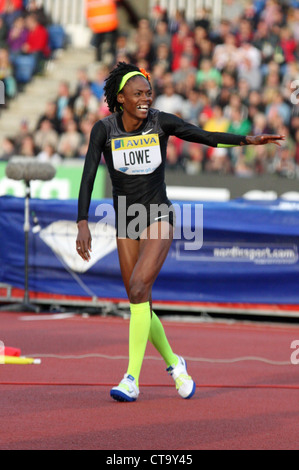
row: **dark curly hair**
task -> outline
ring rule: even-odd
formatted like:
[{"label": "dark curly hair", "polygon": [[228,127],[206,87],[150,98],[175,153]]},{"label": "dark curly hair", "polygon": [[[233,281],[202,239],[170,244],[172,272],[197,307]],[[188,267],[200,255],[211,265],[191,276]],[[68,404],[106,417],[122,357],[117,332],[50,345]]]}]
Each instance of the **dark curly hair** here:
[{"label": "dark curly hair", "polygon": [[116,66],[110,73],[105,81],[104,92],[106,101],[108,105],[109,111],[112,113],[117,112],[121,113],[121,106],[117,100],[118,91],[123,77],[128,73],[138,71],[136,72],[140,72],[140,70],[137,66],[123,62],[119,62]]}]

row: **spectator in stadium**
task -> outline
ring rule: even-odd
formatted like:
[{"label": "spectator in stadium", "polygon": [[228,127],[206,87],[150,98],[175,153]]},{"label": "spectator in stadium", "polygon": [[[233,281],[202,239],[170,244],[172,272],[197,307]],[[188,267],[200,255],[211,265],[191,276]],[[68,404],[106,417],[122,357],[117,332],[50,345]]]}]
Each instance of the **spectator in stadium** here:
[{"label": "spectator in stadium", "polygon": [[232,23],[232,26],[237,26],[240,18],[244,10],[244,3],[239,1],[237,2],[234,0],[223,0],[222,7],[222,15],[221,15],[223,19]]},{"label": "spectator in stadium", "polygon": [[169,49],[170,51],[172,38],[168,28],[168,24],[166,20],[162,19],[157,23],[157,24],[154,30],[155,33],[153,37],[152,42],[154,54],[157,54],[157,50],[158,48],[161,44],[165,44]]},{"label": "spectator in stadium", "polygon": [[102,61],[107,53],[114,57],[115,55],[115,47],[119,25],[117,9],[117,0],[85,0],[86,16],[88,25],[93,33],[92,44],[96,50],[96,61]]},{"label": "spectator in stadium", "polygon": [[270,133],[270,130],[268,126],[267,119],[264,113],[260,112],[258,112],[254,115],[252,125],[252,133],[255,135],[259,135],[265,133]]},{"label": "spectator in stadium", "polygon": [[12,26],[16,18],[21,16],[23,11],[23,0],[0,0],[0,14],[2,17],[9,31]]},{"label": "spectator in stadium", "polygon": [[208,59],[206,59],[201,62],[201,66],[196,75],[196,82],[199,87],[204,86],[205,86],[206,83],[210,81],[214,81],[219,88],[222,82],[222,77],[220,72],[213,65],[212,61]]},{"label": "spectator in stadium", "polygon": [[7,45],[7,43],[8,29],[5,23],[3,18],[0,15],[0,48],[6,47]]},{"label": "spectator in stadium", "polygon": [[299,42],[299,8],[297,7],[299,6],[291,8],[288,12],[287,19],[287,23],[293,33],[297,46]]},{"label": "spectator in stadium", "polygon": [[246,157],[244,153],[240,152],[239,152],[237,156],[236,161],[234,167],[234,174],[239,177],[246,178],[254,176],[254,171],[246,161]]},{"label": "spectator in stadium", "polygon": [[181,94],[186,96],[186,87],[190,76],[194,77],[194,86],[195,84],[195,78],[197,71],[196,67],[193,64],[192,58],[184,52],[180,59],[180,66],[178,70],[173,73],[173,81],[177,92]]},{"label": "spectator in stadium", "polygon": [[227,150],[223,148],[218,148],[216,149],[209,149],[207,153],[208,157],[205,163],[205,171],[209,173],[223,175],[233,174],[233,166],[231,161]]},{"label": "spectator in stadium", "polygon": [[181,166],[183,166],[187,174],[191,175],[200,173],[204,170],[205,156],[205,151],[203,145],[194,144],[193,142],[184,142],[183,149],[182,153],[180,154],[181,158],[178,161],[182,161]]},{"label": "spectator in stadium", "polygon": [[181,112],[182,112],[182,117],[189,122],[195,124],[193,125],[198,125],[199,121],[198,120],[201,110],[202,111],[203,107],[202,100],[201,102],[200,95],[201,97],[200,92],[198,88],[194,86],[192,89],[190,89],[186,96]]},{"label": "spectator in stadium", "polygon": [[33,54],[36,58],[36,68],[35,72],[39,72],[42,70],[44,61],[49,58],[51,53],[49,45],[49,35],[47,29],[42,25],[38,21],[36,14],[29,14],[25,20],[26,27],[28,30],[28,35],[27,39],[25,43],[22,47],[22,52],[26,54]]},{"label": "spectator in stadium", "polygon": [[15,79],[13,75],[13,67],[10,59],[8,50],[3,47],[0,51],[0,80],[4,81],[6,98],[10,99],[15,97],[17,93],[17,88]]},{"label": "spectator in stadium", "polygon": [[164,72],[170,72],[171,70],[171,66],[172,60],[170,47],[165,43],[160,43],[157,47],[155,54],[155,56],[152,61],[151,66],[153,68],[157,65],[162,65],[164,70]]},{"label": "spectator in stadium", "polygon": [[180,112],[184,104],[184,100],[181,95],[176,93],[174,84],[172,81],[168,81],[164,86],[163,93],[155,99],[154,107],[159,110],[167,112],[176,114],[176,113]]},{"label": "spectator in stadium", "polygon": [[265,111],[267,119],[270,123],[275,121],[277,117],[281,118],[283,123],[287,125],[290,121],[291,115],[291,106],[285,101],[284,100],[282,95],[280,91],[277,90],[274,95],[273,97],[273,101],[268,105]]},{"label": "spectator in stadium", "polygon": [[64,107],[61,117],[59,120],[60,124],[60,135],[65,132],[66,132],[69,122],[73,121],[73,120],[77,122],[78,125],[78,123],[76,117],[74,113],[73,107],[70,105],[68,105]]},{"label": "spectator in stadium", "polygon": [[36,16],[38,21],[42,26],[46,27],[50,25],[52,21],[50,17],[45,11],[42,0],[29,0],[27,3],[26,8],[26,12],[27,14],[34,13]]},{"label": "spectator in stadium", "polygon": [[52,127],[59,135],[60,133],[60,121],[57,116],[57,106],[55,102],[54,101],[50,101],[46,104],[45,111],[39,118],[36,126],[36,130],[40,129],[41,124],[44,120],[48,120],[52,123]]},{"label": "spectator in stadium", "polygon": [[151,42],[149,41],[145,38],[140,38],[138,41],[138,46],[137,50],[133,53],[132,52],[131,58],[136,65],[137,63],[142,61],[144,65],[148,67],[153,61],[154,60],[154,56]]},{"label": "spectator in stadium", "polygon": [[53,128],[52,123],[51,121],[47,119],[43,119],[38,130],[34,132],[34,139],[36,147],[41,150],[43,148],[48,144],[54,147],[55,148],[57,148],[58,143],[59,139],[59,135]]},{"label": "spectator in stadium", "polygon": [[224,111],[224,116],[231,121],[233,120],[232,114],[234,109],[236,109],[240,110],[241,115],[241,119],[243,120],[247,119],[248,115],[248,110],[247,106],[243,104],[240,94],[235,89],[230,95],[228,104],[225,106]]},{"label": "spectator in stadium", "polygon": [[245,43],[252,43],[254,36],[254,34],[251,21],[243,17],[242,17],[239,23],[237,31],[235,34],[237,47],[238,46],[240,46]]},{"label": "spectator in stadium", "polygon": [[211,25],[211,9],[206,7],[200,7],[196,9],[195,15],[195,19],[194,24],[196,29],[199,27],[204,29],[205,31],[209,32]]},{"label": "spectator in stadium", "polygon": [[14,139],[10,137],[6,137],[3,139],[2,146],[2,151],[0,155],[0,161],[9,161],[10,159],[11,158],[15,156],[15,151],[16,151]]},{"label": "spectator in stadium", "polygon": [[[81,135],[81,142],[78,153],[78,158],[84,158],[88,149],[88,147],[90,139],[90,133],[94,124],[95,124],[97,120],[102,117],[96,115],[88,114],[80,121],[79,126],[79,131]],[[102,116],[105,117],[105,115]]]},{"label": "spectator in stadium", "polygon": [[215,66],[218,70],[222,71],[229,65],[235,68],[238,62],[238,55],[237,53],[238,49],[237,44],[236,37],[231,31],[225,38],[224,43],[216,45],[213,55],[213,62]]},{"label": "spectator in stadium", "polygon": [[46,163],[50,163],[55,166],[59,166],[60,165],[62,161],[62,157],[57,153],[56,149],[56,145],[53,145],[49,143],[46,143],[42,148],[40,152],[37,155],[37,161],[43,162]]},{"label": "spectator in stadium", "polygon": [[59,85],[58,90],[56,101],[57,111],[57,116],[59,120],[62,120],[63,114],[66,107],[71,106],[73,105],[72,100],[69,82],[62,80]]},{"label": "spectator in stadium", "polygon": [[0,15],[2,15],[6,12],[8,7],[10,4],[14,6],[15,9],[21,11],[23,7],[23,0],[0,0]]},{"label": "spectator in stadium", "polygon": [[136,30],[133,34],[133,38],[135,43],[135,48],[138,48],[139,42],[142,41],[146,41],[152,44],[154,36],[154,33],[150,26],[150,22],[147,18],[143,18],[139,20]]},{"label": "spectator in stadium", "polygon": [[89,85],[82,88],[78,97],[75,99],[73,107],[74,113],[77,121],[81,119],[89,113],[96,113],[99,105],[98,100],[92,92],[91,88]]},{"label": "spectator in stadium", "polygon": [[213,107],[213,115],[208,119],[203,127],[204,130],[211,132],[228,132],[229,127],[230,125],[230,121],[224,115],[222,106],[216,105],[214,106]]},{"label": "spectator in stadium", "polygon": [[18,150],[18,155],[26,157],[30,157],[32,158],[37,156],[38,150],[34,142],[34,137],[32,133],[27,133],[22,139],[20,143],[20,146]]},{"label": "spectator in stadium", "polygon": [[16,150],[16,154],[19,155],[19,150],[22,144],[23,139],[29,134],[31,133],[30,125],[28,120],[26,119],[22,119],[17,127],[15,136],[14,137],[15,146]]},{"label": "spectator in stadium", "polygon": [[104,90],[105,78],[109,72],[108,66],[102,65],[96,71],[95,79],[91,80],[90,87],[92,92],[96,97],[99,102],[103,97],[104,95]]},{"label": "spectator in stadium", "polygon": [[66,131],[61,134],[58,145],[57,149],[59,154],[64,158],[74,158],[78,157],[80,145],[81,145],[82,139],[80,132],[79,133],[77,124],[75,120],[71,120],[67,125]]},{"label": "spectator in stadium", "polygon": [[181,165],[183,153],[183,141],[175,136],[170,136],[167,148],[166,165],[168,169],[176,169]]},{"label": "spectator in stadium", "polygon": [[260,18],[264,20],[271,29],[274,25],[282,26],[284,21],[282,6],[279,1],[275,0],[267,0],[265,3],[265,7],[261,13]]},{"label": "spectator in stadium", "polygon": [[291,179],[295,178],[296,174],[296,167],[294,153],[290,151],[289,147],[287,145],[283,145],[280,149],[276,151],[271,167],[273,172],[274,173],[280,176],[286,177]]},{"label": "spectator in stadium", "polygon": [[[263,70],[266,69],[266,65],[271,61],[276,48],[279,44],[279,37],[269,26],[265,20],[259,20],[256,30],[254,33],[253,44],[261,53],[261,58],[263,66],[264,64]],[[265,71],[262,72],[265,73]]]},{"label": "spectator in stadium", "polygon": [[238,77],[239,79],[243,78],[247,79],[251,89],[259,89],[262,84],[261,61],[261,55],[260,51],[249,42],[243,42],[238,49],[237,56],[238,63],[237,64]]},{"label": "spectator in stadium", "polygon": [[172,37],[171,47],[172,55],[172,70],[175,71],[179,69],[180,65],[180,58],[184,51],[185,44],[187,39],[193,36],[189,26],[186,21],[182,21],[179,25],[178,31]]},{"label": "spectator in stadium", "polygon": [[287,64],[293,62],[295,62],[298,57],[297,53],[298,51],[297,50],[298,46],[294,38],[294,35],[291,30],[288,26],[284,26],[281,30],[280,39],[280,45],[282,49],[284,56],[285,61]]},{"label": "spectator in stadium", "polygon": [[231,112],[230,119],[230,123],[227,130],[228,133],[246,135],[251,133],[251,124],[249,120],[245,118],[245,119],[242,117],[242,113],[241,108],[237,107],[232,107]]},{"label": "spectator in stadium", "polygon": [[77,75],[76,86],[75,90],[72,96],[72,102],[74,102],[80,95],[82,90],[86,87],[90,87],[91,85],[91,81],[89,77],[88,70],[86,67],[80,67],[77,71]]},{"label": "spectator in stadium", "polygon": [[25,19],[22,17],[18,17],[14,22],[9,32],[7,40],[7,44],[9,48],[11,59],[12,57],[12,61],[15,56],[21,53],[25,44],[27,43],[29,32],[25,25]]},{"label": "spectator in stadium", "polygon": [[295,155],[296,173],[296,174],[298,178],[299,166],[299,127],[298,127],[295,132]]}]

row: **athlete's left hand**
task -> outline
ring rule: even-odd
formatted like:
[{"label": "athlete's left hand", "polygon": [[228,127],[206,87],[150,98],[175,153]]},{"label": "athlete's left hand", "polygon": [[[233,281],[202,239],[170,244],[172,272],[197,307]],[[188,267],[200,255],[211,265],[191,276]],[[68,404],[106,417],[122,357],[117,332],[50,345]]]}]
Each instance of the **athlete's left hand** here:
[{"label": "athlete's left hand", "polygon": [[282,135],[271,135],[265,134],[263,135],[251,136],[247,136],[246,139],[248,144],[251,145],[261,145],[270,144],[272,143],[276,145],[281,146],[281,145],[280,141],[284,141],[286,136]]}]

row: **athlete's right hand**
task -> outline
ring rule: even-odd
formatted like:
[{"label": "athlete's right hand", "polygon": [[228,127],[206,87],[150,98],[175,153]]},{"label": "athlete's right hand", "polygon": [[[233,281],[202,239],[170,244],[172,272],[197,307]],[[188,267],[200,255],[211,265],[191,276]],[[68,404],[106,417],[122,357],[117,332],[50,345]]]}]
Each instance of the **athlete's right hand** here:
[{"label": "athlete's right hand", "polygon": [[91,245],[92,241],[92,239],[87,220],[83,220],[78,223],[78,233],[76,243],[76,249],[78,254],[80,255],[82,259],[88,262],[90,259],[90,254],[92,251]]}]

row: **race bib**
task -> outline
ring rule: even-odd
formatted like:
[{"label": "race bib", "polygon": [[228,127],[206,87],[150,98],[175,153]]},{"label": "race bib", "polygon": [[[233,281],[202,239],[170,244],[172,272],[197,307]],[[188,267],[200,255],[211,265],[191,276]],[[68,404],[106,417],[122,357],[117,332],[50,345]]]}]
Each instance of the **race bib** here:
[{"label": "race bib", "polygon": [[158,134],[150,134],[133,137],[129,137],[118,139],[112,139],[112,152],[114,169],[128,175],[140,175],[153,173],[160,165],[162,161],[159,139]]}]

